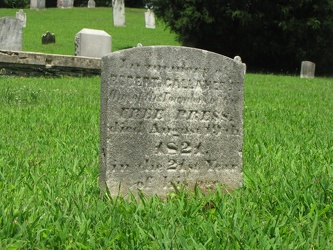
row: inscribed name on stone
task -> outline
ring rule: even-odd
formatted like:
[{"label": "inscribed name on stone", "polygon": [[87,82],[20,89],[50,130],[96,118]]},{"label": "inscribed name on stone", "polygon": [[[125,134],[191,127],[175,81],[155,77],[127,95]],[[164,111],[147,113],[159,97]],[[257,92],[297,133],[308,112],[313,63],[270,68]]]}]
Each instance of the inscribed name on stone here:
[{"label": "inscribed name on stone", "polygon": [[114,26],[126,26],[125,15],[125,5],[124,0],[112,0],[113,12],[113,20]]},{"label": "inscribed name on stone", "polygon": [[45,0],[31,0],[30,3],[30,9],[45,9]]},{"label": "inscribed name on stone", "polygon": [[315,76],[315,63],[314,63],[310,61],[304,61],[301,63],[301,67],[300,78],[314,78]]},{"label": "inscribed name on stone", "polygon": [[3,17],[5,18],[0,18],[0,49],[5,50],[14,50],[21,51],[22,49],[22,36],[23,22],[20,20],[16,18],[12,17]]},{"label": "inscribed name on stone", "polygon": [[77,56],[94,57],[100,58],[110,53],[111,53],[112,43],[112,39],[110,35],[104,31],[102,30],[89,29],[84,28],[80,32],[76,34],[74,44],[75,42],[75,55]]},{"label": "inscribed name on stone", "polygon": [[16,18],[22,21],[23,28],[24,27],[26,27],[26,13],[24,13],[24,12],[21,8],[18,13],[17,11],[16,14]]},{"label": "inscribed name on stone", "polygon": [[102,188],[108,188],[112,196],[128,194],[129,190],[135,194],[140,190],[149,195],[165,196],[167,192],[173,191],[173,184],[184,185],[191,190],[196,184],[203,190],[214,188],[217,183],[225,184],[228,189],[233,189],[242,185],[243,97],[244,68],[242,64],[222,55],[198,49],[181,47],[154,46],[152,47],[139,47],[111,53],[102,58],[101,71],[101,132],[100,136],[101,148],[100,184]]},{"label": "inscribed name on stone", "polygon": [[155,29],[155,19],[154,12],[149,9],[148,9],[146,13],[145,11],[145,24],[146,28],[150,28]]}]

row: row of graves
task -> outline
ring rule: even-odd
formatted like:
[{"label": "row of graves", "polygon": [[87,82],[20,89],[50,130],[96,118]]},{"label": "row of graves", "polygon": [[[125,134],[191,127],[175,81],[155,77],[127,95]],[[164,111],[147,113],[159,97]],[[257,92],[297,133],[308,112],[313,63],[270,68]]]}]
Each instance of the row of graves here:
[{"label": "row of graves", "polygon": [[[178,46],[140,46],[115,52],[104,51],[99,54],[88,54],[102,46],[90,46],[104,39],[108,49],[111,45],[111,37],[102,31],[83,29],[75,37],[77,56],[72,56],[69,63],[85,64],[77,58],[94,58],[99,63],[101,79],[100,124],[100,186],[103,191],[109,190],[112,196],[126,196],[130,194],[138,195],[142,193],[164,197],[175,189],[182,186],[190,190],[197,188],[207,192],[215,189],[219,183],[227,190],[234,190],[242,185],[243,112],[244,100],[244,82],[245,66],[239,56],[231,58],[205,50]],[[15,17],[1,18],[0,49],[8,49],[21,50],[23,22]],[[46,55],[44,60],[48,63],[45,67],[54,67],[52,55]],[[16,51],[7,53],[25,61],[27,56]],[[52,39],[53,34],[46,33],[44,39]],[[305,61],[304,70],[313,67]],[[4,47],[7,43],[16,45],[12,48]],[[6,53],[1,50],[0,55]]]},{"label": "row of graves", "polygon": [[[126,26],[125,9],[125,4],[124,0],[114,0],[112,1],[113,11],[113,20],[114,26]],[[148,8],[147,12],[144,13],[146,28],[150,28],[154,29],[155,27],[155,19],[154,12],[147,7]],[[45,9],[45,1],[47,0],[30,0],[30,9]],[[60,8],[73,8],[74,4],[74,0],[58,0],[57,3],[57,7]],[[95,8],[96,4],[94,0],[89,0],[88,3],[88,8]]]}]

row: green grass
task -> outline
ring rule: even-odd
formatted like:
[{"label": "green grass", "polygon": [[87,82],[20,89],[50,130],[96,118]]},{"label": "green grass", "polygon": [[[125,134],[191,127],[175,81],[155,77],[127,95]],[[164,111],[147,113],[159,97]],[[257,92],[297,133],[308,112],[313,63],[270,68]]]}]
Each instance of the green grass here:
[{"label": "green grass", "polygon": [[[122,49],[130,47],[135,47],[139,42],[145,46],[152,45],[180,45],[176,40],[176,36],[165,29],[165,25],[161,22],[157,22],[155,29],[145,29],[144,16],[145,9],[140,9],[126,8],[126,27],[114,27],[112,19],[112,8],[77,8],[67,9],[49,8],[44,10],[37,10],[23,9],[27,16],[27,27],[23,29],[23,51],[30,51],[57,54],[74,55],[74,37],[81,29],[86,28],[103,30],[112,36],[112,51],[116,51]],[[42,45],[41,36],[48,31],[55,34],[56,38],[56,44]],[[15,17],[16,9],[0,9],[0,17],[9,16]]]},{"label": "green grass", "polygon": [[[226,193],[221,187],[214,193],[206,196],[196,189],[193,193],[183,191],[170,195],[168,200],[161,200],[157,197],[125,200],[120,197],[111,199],[106,193],[101,200],[98,184],[99,166],[99,104],[100,78],[0,78],[0,249],[332,249],[333,241],[333,115],[333,78],[301,79],[297,77],[251,74],[246,74],[245,81],[243,168],[245,185],[232,193]],[[74,55],[74,35],[83,28],[102,29],[113,36],[113,51],[134,46],[139,42],[145,45],[178,45],[174,35],[165,30],[160,22],[155,30],[144,28],[143,9],[127,9],[127,28],[115,28],[112,24],[112,12],[110,8],[76,8],[68,10],[50,9],[41,11],[27,10],[28,22],[24,32],[23,50]],[[56,34],[57,43],[53,45],[41,45],[41,36],[46,30]],[[0,16],[15,16],[16,10],[0,9]]]},{"label": "green grass", "polygon": [[221,189],[210,195],[202,195],[198,189],[193,194],[185,192],[175,193],[166,202],[155,197],[148,199],[124,201],[121,197],[112,199],[105,195],[103,200],[99,198],[98,178],[99,170],[99,78],[0,78],[0,195],[0,249],[332,249],[333,241],[333,129],[333,78],[320,78],[309,80],[295,77],[247,74],[245,79],[244,140],[243,156],[244,186],[231,193],[224,193]]}]

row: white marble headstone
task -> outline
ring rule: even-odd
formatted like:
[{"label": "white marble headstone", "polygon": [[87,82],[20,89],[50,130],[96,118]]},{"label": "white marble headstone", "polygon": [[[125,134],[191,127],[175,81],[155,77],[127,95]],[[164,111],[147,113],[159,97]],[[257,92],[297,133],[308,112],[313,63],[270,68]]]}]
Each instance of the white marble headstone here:
[{"label": "white marble headstone", "polygon": [[12,50],[21,51],[22,49],[22,36],[23,22],[20,20],[14,17],[3,17],[5,18],[0,18],[0,49],[5,50]]},{"label": "white marble headstone", "polygon": [[23,9],[20,9],[19,12],[16,12],[16,18],[22,21],[23,23],[23,27],[26,27],[26,13],[24,13]]},{"label": "white marble headstone", "polygon": [[146,28],[156,29],[155,28],[155,19],[154,12],[149,9],[148,9],[146,13],[145,11],[145,24]]},{"label": "white marble headstone", "polygon": [[125,4],[124,0],[112,0],[113,12],[113,20],[114,26],[126,26],[125,15]]}]

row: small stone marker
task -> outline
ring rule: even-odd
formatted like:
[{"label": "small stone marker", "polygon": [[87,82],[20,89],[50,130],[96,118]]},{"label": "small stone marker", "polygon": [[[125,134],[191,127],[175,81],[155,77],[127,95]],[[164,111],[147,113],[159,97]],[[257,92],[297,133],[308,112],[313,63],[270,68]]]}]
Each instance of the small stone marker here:
[{"label": "small stone marker", "polygon": [[58,8],[62,8],[62,0],[57,0],[57,6]]},{"label": "small stone marker", "polygon": [[154,12],[149,9],[148,8],[147,12],[143,13],[145,14],[145,27],[148,28],[155,29],[155,19]]},{"label": "small stone marker", "polygon": [[45,9],[45,0],[30,0],[30,9]]},{"label": "small stone marker", "polygon": [[301,63],[301,67],[300,78],[314,78],[315,76],[315,63],[308,61],[304,61]]},{"label": "small stone marker", "polygon": [[52,35],[48,30],[45,35],[44,33],[42,36],[42,44],[48,44],[55,43],[55,34],[52,33]]},{"label": "small stone marker", "polygon": [[125,17],[125,5],[124,0],[112,0],[113,12],[113,20],[114,26],[126,26]]},{"label": "small stone marker", "polygon": [[96,4],[94,0],[89,0],[88,3],[88,8],[95,8]]},{"label": "small stone marker", "polygon": [[26,27],[26,13],[24,13],[23,9],[20,9],[19,12],[16,12],[16,18],[22,21],[23,23],[23,27]]},{"label": "small stone marker", "polygon": [[96,57],[100,58],[110,53],[111,53],[112,47],[112,39],[110,35],[104,31],[103,30],[99,30],[89,29],[83,28],[80,32],[76,34],[75,39],[75,55],[78,56],[92,57]]},{"label": "small stone marker", "polygon": [[14,50],[21,51],[22,49],[22,36],[23,22],[20,20],[16,18],[12,17],[2,17],[4,18],[0,18],[0,49],[5,50]]},{"label": "small stone marker", "polygon": [[73,8],[74,0],[62,0],[62,8]]},{"label": "small stone marker", "polygon": [[242,185],[243,102],[244,66],[227,57],[207,51],[193,48],[161,46],[145,46],[114,52],[102,58],[101,69],[101,90],[100,179],[102,189],[108,188],[112,196],[125,195],[131,192],[136,195],[139,189],[146,194],[164,196],[173,189],[173,185],[184,185],[190,190],[196,185],[204,191],[214,189],[217,183],[225,184],[227,189],[233,189]]},{"label": "small stone marker", "polygon": [[246,73],[246,68],[247,68],[246,64],[242,62],[242,60],[240,56],[236,56],[234,57],[234,61],[236,61],[238,63],[242,64],[244,67],[244,76]]}]

